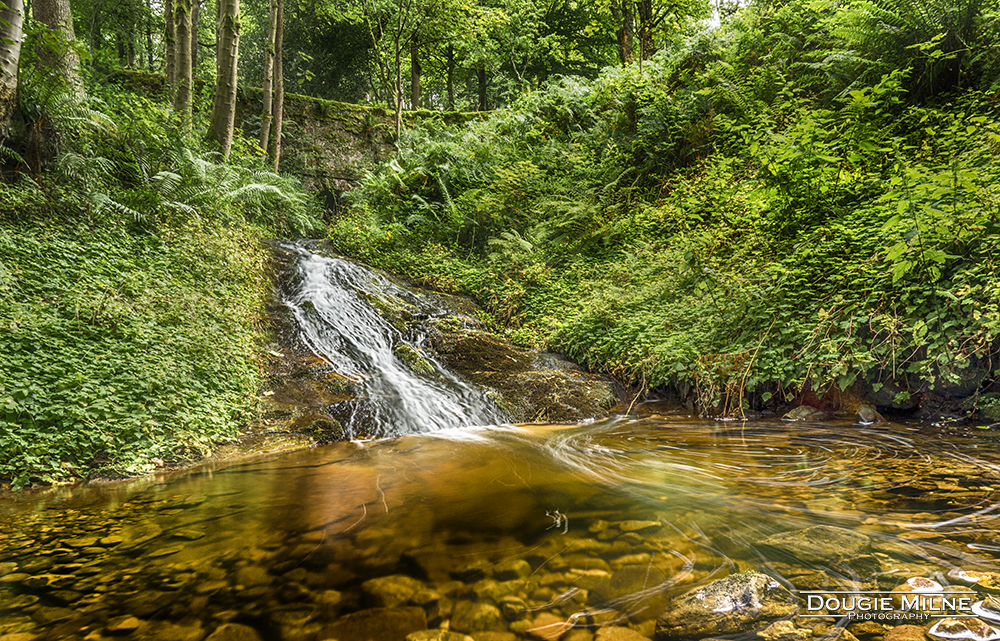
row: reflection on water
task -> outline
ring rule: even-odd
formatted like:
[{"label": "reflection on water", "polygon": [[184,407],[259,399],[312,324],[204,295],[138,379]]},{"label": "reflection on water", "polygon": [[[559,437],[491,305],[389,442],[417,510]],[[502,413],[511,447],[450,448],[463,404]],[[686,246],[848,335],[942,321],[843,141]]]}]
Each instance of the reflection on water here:
[{"label": "reflection on water", "polygon": [[[402,639],[417,629],[446,627],[478,641],[551,638],[585,641],[606,627],[629,628],[640,637],[653,638],[655,621],[676,594],[747,568],[764,571],[791,589],[893,589],[912,576],[931,577],[947,586],[952,569],[993,571],[1000,542],[996,518],[1000,471],[994,454],[970,441],[930,440],[902,426],[750,424],[746,426],[655,416],[577,426],[512,426],[438,432],[365,443],[341,443],[217,469],[211,467],[118,485],[17,494],[0,500],[0,634],[27,633],[15,639],[100,638],[204,639],[220,628],[239,639],[323,640]],[[829,629],[834,620],[814,619],[814,633]]]}]

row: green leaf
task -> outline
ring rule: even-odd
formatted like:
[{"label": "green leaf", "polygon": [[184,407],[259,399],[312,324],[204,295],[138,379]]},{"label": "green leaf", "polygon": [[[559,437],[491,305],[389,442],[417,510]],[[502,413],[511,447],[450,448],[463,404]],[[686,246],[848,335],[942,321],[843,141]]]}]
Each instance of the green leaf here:
[{"label": "green leaf", "polygon": [[908,273],[914,264],[908,260],[902,260],[895,265],[892,271],[892,282],[895,283]]}]

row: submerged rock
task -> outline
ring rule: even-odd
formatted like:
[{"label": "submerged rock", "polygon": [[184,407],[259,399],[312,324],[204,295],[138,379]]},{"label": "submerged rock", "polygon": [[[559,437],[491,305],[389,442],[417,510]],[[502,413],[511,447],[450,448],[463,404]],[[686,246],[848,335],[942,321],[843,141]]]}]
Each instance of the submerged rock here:
[{"label": "submerged rock", "polygon": [[841,559],[857,559],[871,553],[871,539],[865,535],[843,528],[821,525],[804,529],[772,535],[760,543],[761,547],[770,552],[775,552],[782,556],[790,556],[809,563],[831,564]]},{"label": "submerged rock", "polygon": [[426,616],[423,609],[416,607],[406,607],[402,608],[376,608],[360,611],[347,615],[324,629],[317,638],[322,639],[335,639],[339,641],[368,641],[375,639],[382,641],[404,641],[410,633],[427,629]]},{"label": "submerged rock", "polygon": [[825,420],[829,417],[826,413],[814,407],[806,405],[801,405],[788,412],[782,416],[782,420],[797,421],[820,421]]},{"label": "submerged rock", "polygon": [[654,638],[658,641],[673,639],[698,639],[712,636],[747,632],[766,623],[790,616],[796,611],[796,598],[770,576],[754,571],[748,571],[727,577],[686,593],[676,598],[665,613],[657,621]]},{"label": "submerged rock", "polygon": [[942,639],[971,639],[975,641],[993,641],[1000,638],[1000,631],[995,628],[976,618],[954,618],[950,617],[942,619],[929,629],[929,634]]}]

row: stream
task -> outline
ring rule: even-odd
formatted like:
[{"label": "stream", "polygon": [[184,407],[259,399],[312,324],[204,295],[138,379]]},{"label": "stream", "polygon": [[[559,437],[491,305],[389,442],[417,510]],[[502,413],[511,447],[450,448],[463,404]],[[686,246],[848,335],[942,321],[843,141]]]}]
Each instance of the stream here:
[{"label": "stream", "polygon": [[[114,483],[24,491],[0,496],[0,641],[135,639],[194,641],[395,641],[516,641],[520,640],[623,641],[670,638],[656,622],[691,590],[747,570],[762,572],[797,597],[797,611],[776,624],[763,620],[733,631],[716,624],[727,608],[689,615],[687,639],[724,638],[799,641],[809,638],[882,641],[904,622],[928,628],[947,613],[966,617],[968,608],[917,606],[923,618],[862,620],[841,615],[826,598],[831,594],[909,590],[908,578],[933,581],[939,592],[967,594],[973,601],[999,592],[1000,457],[994,440],[949,437],[914,425],[708,421],[650,403],[605,420],[575,425],[509,424],[483,394],[427,357],[432,370],[416,373],[397,356],[400,341],[419,349],[423,335],[385,321],[378,306],[404,298],[418,317],[445,313],[435,303],[360,266],[289,245],[298,255],[284,301],[301,327],[301,339],[338,374],[361,383],[355,394],[365,400],[343,415],[352,440],[238,462],[212,462],[187,470]],[[825,605],[814,609],[808,596],[821,593]],[[744,612],[754,604],[734,601],[731,611]]]}]

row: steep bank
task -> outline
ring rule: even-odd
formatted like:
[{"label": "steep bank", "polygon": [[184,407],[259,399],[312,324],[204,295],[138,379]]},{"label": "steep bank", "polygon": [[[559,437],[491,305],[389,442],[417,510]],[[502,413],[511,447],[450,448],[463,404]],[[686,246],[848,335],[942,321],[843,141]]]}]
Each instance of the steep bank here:
[{"label": "steep bank", "polygon": [[[533,94],[491,120],[458,128],[426,127],[407,133],[397,159],[366,180],[353,196],[353,209],[335,221],[331,237],[341,251],[441,287],[470,294],[482,303],[517,341],[562,351],[580,362],[640,385],[693,399],[706,415],[742,415],[748,410],[803,403],[836,410],[869,400],[885,411],[937,421],[1000,421],[1000,391],[996,383],[1000,324],[1000,210],[991,176],[997,175],[1000,126],[989,78],[928,96],[924,69],[901,47],[899,57],[841,76],[823,74],[815,61],[858,45],[830,24],[861,17],[827,7],[815,14],[794,3],[778,12],[750,7],[722,29],[676,40],[643,68],[609,69],[593,83],[566,80]],[[807,45],[784,42],[790,20]],[[773,54],[761,60],[758,42],[773,44]]]}]

